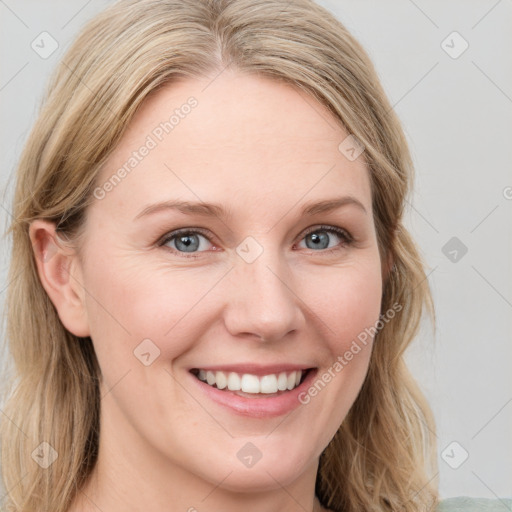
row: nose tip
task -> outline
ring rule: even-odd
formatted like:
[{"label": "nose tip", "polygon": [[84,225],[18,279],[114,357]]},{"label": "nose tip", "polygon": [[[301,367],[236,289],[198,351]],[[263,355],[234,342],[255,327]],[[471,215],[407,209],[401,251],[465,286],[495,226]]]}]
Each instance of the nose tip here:
[{"label": "nose tip", "polygon": [[301,328],[304,322],[302,311],[300,306],[301,302],[293,291],[291,275],[284,265],[280,264],[278,257],[272,256],[268,250],[264,252],[250,264],[244,261],[239,262],[230,282],[231,288],[225,316],[225,323],[228,330],[235,336],[251,336],[260,343],[267,343],[276,341]]}]

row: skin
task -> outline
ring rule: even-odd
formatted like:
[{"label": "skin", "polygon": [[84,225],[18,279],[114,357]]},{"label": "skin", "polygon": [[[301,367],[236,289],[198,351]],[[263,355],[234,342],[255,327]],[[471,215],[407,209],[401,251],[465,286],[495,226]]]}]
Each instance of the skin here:
[{"label": "skin", "polygon": [[[190,79],[176,82],[152,94],[139,110],[97,181],[102,184],[143,144],[149,133],[192,95],[199,103],[114,189],[88,209],[81,255],[58,241],[51,223],[37,219],[30,227],[40,277],[66,328],[77,336],[91,336],[102,372],[100,456],[92,476],[70,510],[135,511],[286,511],[321,510],[313,492],[320,454],[338,429],[362,387],[371,354],[371,340],[318,395],[286,416],[258,418],[239,415],[207,398],[191,380],[188,368],[250,361],[262,363],[304,363],[324,374],[365,328],[375,324],[380,314],[383,272],[372,214],[370,182],[363,156],[351,162],[337,148],[348,134],[322,105],[298,89],[264,78],[226,71],[213,81]],[[209,218],[169,210],[133,220],[149,204],[172,199],[218,203],[233,214],[229,219]],[[157,241],[178,228],[203,228],[211,235],[195,239],[201,244],[192,259],[172,241],[159,248]],[[353,205],[307,217],[300,215],[302,205],[348,194],[360,201],[367,212]],[[151,339],[161,354],[147,367],[133,353],[143,339]],[[250,235],[264,250],[250,265],[235,250]],[[240,462],[236,453],[250,441],[263,456],[251,469]],[[327,237],[328,248],[307,247],[306,229],[319,226],[314,232]],[[320,224],[347,230],[355,240],[347,246],[337,234],[322,231]]]}]

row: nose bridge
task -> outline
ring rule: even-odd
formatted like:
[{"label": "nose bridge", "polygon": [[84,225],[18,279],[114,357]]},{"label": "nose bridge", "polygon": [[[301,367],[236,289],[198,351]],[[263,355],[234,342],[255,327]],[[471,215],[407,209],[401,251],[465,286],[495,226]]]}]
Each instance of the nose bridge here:
[{"label": "nose bridge", "polygon": [[288,332],[298,329],[302,317],[298,299],[294,293],[289,271],[284,259],[284,255],[279,252],[279,248],[271,245],[270,237],[259,236],[257,241],[255,237],[247,237],[236,249],[235,267],[231,280],[231,289],[226,325],[232,334],[253,334],[269,341],[284,337]]}]

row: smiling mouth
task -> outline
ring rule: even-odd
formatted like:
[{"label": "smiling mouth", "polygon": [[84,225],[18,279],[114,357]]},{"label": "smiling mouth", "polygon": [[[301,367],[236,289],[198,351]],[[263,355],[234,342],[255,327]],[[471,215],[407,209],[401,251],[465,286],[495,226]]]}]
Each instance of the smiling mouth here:
[{"label": "smiling mouth", "polygon": [[278,373],[263,375],[260,376],[248,373],[243,374],[230,371],[213,371],[201,369],[192,369],[190,371],[197,379],[214,388],[225,391],[230,391],[240,396],[259,398],[278,396],[294,389],[302,383],[311,369],[309,368],[303,370],[285,371]]}]

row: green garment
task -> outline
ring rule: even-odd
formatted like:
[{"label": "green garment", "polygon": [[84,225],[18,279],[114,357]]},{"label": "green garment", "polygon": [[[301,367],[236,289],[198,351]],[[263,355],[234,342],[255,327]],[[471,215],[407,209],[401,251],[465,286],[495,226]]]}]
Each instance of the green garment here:
[{"label": "green garment", "polygon": [[455,497],[442,500],[439,505],[436,512],[512,512],[512,498],[486,499],[482,498],[460,497]]}]

